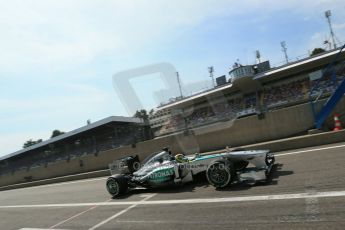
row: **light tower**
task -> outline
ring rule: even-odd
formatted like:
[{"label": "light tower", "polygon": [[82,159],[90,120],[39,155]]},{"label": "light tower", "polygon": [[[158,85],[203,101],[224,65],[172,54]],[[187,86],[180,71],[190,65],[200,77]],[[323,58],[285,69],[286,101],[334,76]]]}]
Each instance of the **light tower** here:
[{"label": "light tower", "polygon": [[212,66],[208,67],[208,69],[210,76],[212,79],[213,89],[215,86],[213,73],[214,73],[214,68],[215,67]]},{"label": "light tower", "polygon": [[179,72],[176,72],[176,75],[179,88],[180,96],[182,99],[183,97],[181,85],[179,74]]},{"label": "light tower", "polygon": [[281,44],[282,50],[285,56],[286,62],[287,64],[289,62],[287,52],[286,43],[287,42],[283,41],[279,44]]},{"label": "light tower", "polygon": [[256,52],[256,58],[258,61],[259,64],[261,62],[260,57],[261,59],[261,55],[259,50],[256,50],[255,54]]},{"label": "light tower", "polygon": [[330,31],[330,32],[332,39],[334,49],[336,49],[337,48],[335,40],[335,36],[332,28],[331,21],[330,16],[331,18],[331,11],[329,10],[328,9],[325,13],[325,18],[326,16],[329,25]]}]

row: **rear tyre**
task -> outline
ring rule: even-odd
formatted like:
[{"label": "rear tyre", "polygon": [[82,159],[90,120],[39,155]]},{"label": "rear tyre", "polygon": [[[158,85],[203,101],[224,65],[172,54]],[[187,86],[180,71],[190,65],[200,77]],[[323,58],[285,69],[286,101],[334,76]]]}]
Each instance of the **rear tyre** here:
[{"label": "rear tyre", "polygon": [[128,189],[128,185],[127,180],[124,176],[120,175],[117,175],[110,177],[107,179],[106,186],[107,190],[112,196],[113,197],[118,197],[126,193]]},{"label": "rear tyre", "polygon": [[231,162],[225,161],[215,161],[209,165],[206,171],[206,174],[208,182],[216,188],[223,188],[229,185],[232,181],[234,177],[234,170],[232,166]]}]

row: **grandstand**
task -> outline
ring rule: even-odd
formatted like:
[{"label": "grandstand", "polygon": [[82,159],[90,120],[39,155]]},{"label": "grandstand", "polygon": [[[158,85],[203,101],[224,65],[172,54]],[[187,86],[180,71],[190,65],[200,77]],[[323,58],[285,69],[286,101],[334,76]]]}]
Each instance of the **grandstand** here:
[{"label": "grandstand", "polygon": [[149,126],[144,123],[141,118],[135,118],[115,116],[112,116],[101,120],[42,142],[2,157],[0,159],[0,174],[14,173],[16,171],[25,170],[29,170],[36,167],[46,167],[51,164],[61,161],[69,161],[75,158],[91,154],[96,156],[106,150],[118,148],[127,145],[132,145],[140,141],[148,140],[151,136]]},{"label": "grandstand", "polygon": [[[308,102],[310,89],[314,87],[316,82],[322,77],[325,66],[333,60],[339,52],[339,48],[310,57],[275,68],[270,68],[268,62],[265,62],[261,65],[249,65],[245,66],[239,65],[229,72],[229,79],[227,84],[219,86],[207,91],[158,107],[154,114],[150,116],[150,124],[155,136],[159,136],[189,129],[217,122],[235,119],[240,117],[265,113],[280,108]],[[318,89],[313,91],[312,97],[315,98],[319,96],[319,92],[323,92],[322,98],[328,98],[338,85],[326,79],[331,78],[331,73],[326,73],[322,80],[318,85]],[[340,57],[335,66],[336,72],[336,82],[339,83],[344,79],[344,62],[345,53],[342,49]]]}]

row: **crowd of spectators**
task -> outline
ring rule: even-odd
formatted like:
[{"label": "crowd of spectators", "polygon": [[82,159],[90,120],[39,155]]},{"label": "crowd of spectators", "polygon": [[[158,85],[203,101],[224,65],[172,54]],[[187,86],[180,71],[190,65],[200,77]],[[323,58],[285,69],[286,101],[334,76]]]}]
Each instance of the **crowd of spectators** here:
[{"label": "crowd of spectators", "polygon": [[309,82],[309,88],[312,89],[312,94],[313,96],[317,96],[323,93],[327,94],[328,93],[333,92],[339,84],[340,84],[344,77],[343,75],[335,75],[332,77],[330,76],[326,78],[319,81],[317,80]]},{"label": "crowd of spectators", "polygon": [[300,80],[284,84],[277,86],[264,89],[261,95],[263,99],[263,105],[268,108],[270,108],[288,103],[295,101],[298,101],[303,99],[306,98],[308,90],[308,80],[302,79],[304,80]]}]

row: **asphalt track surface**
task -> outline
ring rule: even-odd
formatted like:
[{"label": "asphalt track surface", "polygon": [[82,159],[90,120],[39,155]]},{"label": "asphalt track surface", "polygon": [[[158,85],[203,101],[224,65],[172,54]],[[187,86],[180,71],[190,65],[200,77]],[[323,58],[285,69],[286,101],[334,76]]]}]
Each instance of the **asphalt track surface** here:
[{"label": "asphalt track surface", "polygon": [[0,192],[0,230],[37,229],[156,229],[198,229],[341,229],[345,229],[345,143],[339,143],[334,145],[321,146],[276,153],[276,164],[273,170],[270,182],[266,184],[252,185],[244,183],[235,184],[228,188],[217,191],[201,177],[195,182],[184,186],[164,189],[144,190],[135,190],[120,199],[111,199],[105,189],[105,178],[99,178],[4,191]]}]

